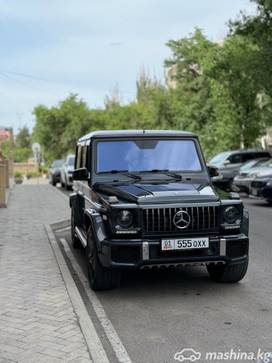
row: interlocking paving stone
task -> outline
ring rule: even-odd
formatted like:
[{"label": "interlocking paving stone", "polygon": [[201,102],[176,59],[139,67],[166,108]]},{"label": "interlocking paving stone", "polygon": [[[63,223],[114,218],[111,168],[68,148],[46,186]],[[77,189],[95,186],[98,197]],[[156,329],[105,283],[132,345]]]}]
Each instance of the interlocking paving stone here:
[{"label": "interlocking paving stone", "polygon": [[19,362],[24,363],[37,362],[80,362],[84,363],[91,361],[84,338],[81,331],[52,250],[49,244],[43,224],[50,224],[62,219],[69,219],[69,209],[66,199],[49,185],[20,185],[15,187],[9,201],[8,209],[0,209],[0,363]]}]

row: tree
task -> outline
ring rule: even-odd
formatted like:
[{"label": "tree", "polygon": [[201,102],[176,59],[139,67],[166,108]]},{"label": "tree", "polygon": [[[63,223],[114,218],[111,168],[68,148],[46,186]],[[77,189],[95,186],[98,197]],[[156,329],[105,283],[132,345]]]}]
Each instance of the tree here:
[{"label": "tree", "polygon": [[[191,131],[197,133],[200,137],[207,155],[213,154],[213,149],[218,143],[218,130],[214,136],[215,124],[220,121],[215,118],[215,112],[214,107],[215,105],[213,91],[215,88],[214,82],[205,71],[204,66],[206,57],[217,45],[208,40],[198,28],[195,32],[188,37],[177,40],[170,40],[167,44],[170,48],[172,52],[171,58],[166,60],[165,64],[167,68],[173,70],[171,73],[175,81],[175,89],[170,88],[169,92],[171,97],[173,119],[171,124],[176,128]],[[217,144],[214,142],[217,138]]]},{"label": "tree", "polygon": [[33,138],[42,145],[45,158],[51,161],[56,158],[60,158],[65,156],[67,152],[74,150],[74,146],[78,138],[89,131],[92,126],[88,107],[85,102],[79,99],[77,95],[71,95],[56,106],[48,109],[46,106],[40,105],[35,108],[33,112],[36,119],[36,123],[33,132]]},{"label": "tree", "polygon": [[252,75],[258,82],[263,91],[272,97],[272,65],[271,61],[272,49],[272,0],[251,0],[257,4],[257,11],[255,15],[247,15],[243,13],[241,14],[240,18],[230,22],[230,36],[239,35],[243,37],[258,46],[259,48],[258,66],[252,74]]},{"label": "tree", "polygon": [[21,128],[16,136],[15,143],[17,147],[22,148],[31,148],[31,136],[28,128],[26,127],[28,126],[23,126],[25,127]]},{"label": "tree", "polygon": [[239,140],[242,147],[249,147],[253,145],[256,139],[264,133],[265,125],[261,107],[258,97],[262,91],[258,82],[252,75],[258,66],[259,52],[258,46],[241,36],[236,35],[226,39],[223,45],[215,47],[209,52],[204,62],[204,69],[207,75],[220,84],[224,89],[225,98],[228,99],[228,104],[232,104],[231,112],[234,112],[235,132],[232,136]]}]

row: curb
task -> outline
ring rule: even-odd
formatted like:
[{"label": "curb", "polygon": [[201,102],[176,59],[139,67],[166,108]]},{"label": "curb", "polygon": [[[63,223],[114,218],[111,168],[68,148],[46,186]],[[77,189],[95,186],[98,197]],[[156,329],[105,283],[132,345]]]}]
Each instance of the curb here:
[{"label": "curb", "polygon": [[[45,225],[45,230],[47,234],[49,242],[53,251],[67,291],[69,297],[75,313],[77,317],[79,325],[86,342],[91,358],[94,363],[110,363],[110,362],[103,347],[102,343],[96,331],[93,323],[88,313],[84,303],[76,285],[68,267],[65,261],[64,257],[55,237],[51,225]],[[54,224],[54,225],[67,225],[67,220],[61,221]]]}]

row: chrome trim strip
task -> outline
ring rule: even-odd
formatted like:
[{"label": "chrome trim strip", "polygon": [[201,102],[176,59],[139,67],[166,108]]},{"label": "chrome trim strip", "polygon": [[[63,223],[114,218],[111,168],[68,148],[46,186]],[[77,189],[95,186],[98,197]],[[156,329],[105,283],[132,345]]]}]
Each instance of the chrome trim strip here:
[{"label": "chrome trim strip", "polygon": [[197,230],[201,229],[200,228],[200,224],[199,213],[199,207],[196,208],[197,212]]},{"label": "chrome trim strip", "polygon": [[[220,202],[212,202],[206,201],[208,202],[198,203],[169,203],[167,208],[176,208],[193,207],[212,206],[220,206]],[[165,204],[151,204],[153,205],[140,204],[139,207],[143,209],[161,208],[165,208]]]},{"label": "chrome trim strip", "polygon": [[222,238],[220,238],[220,256],[226,256],[226,239]]},{"label": "chrome trim strip", "polygon": [[142,258],[144,261],[149,260],[149,242],[146,241],[142,243]]},{"label": "chrome trim strip", "polygon": [[94,202],[85,195],[83,195],[84,199],[88,202],[96,209],[101,209],[102,207],[101,205],[95,202]]},{"label": "chrome trim strip", "polygon": [[156,267],[158,268],[169,267],[188,266],[203,266],[211,264],[226,264],[226,262],[222,260],[216,260],[216,261],[190,262],[169,263],[155,264],[151,264],[145,265],[140,267],[140,269],[148,269]]},{"label": "chrome trim strip", "polygon": [[75,232],[77,236],[80,240],[84,248],[85,247],[87,246],[87,241],[78,227],[75,227]]}]

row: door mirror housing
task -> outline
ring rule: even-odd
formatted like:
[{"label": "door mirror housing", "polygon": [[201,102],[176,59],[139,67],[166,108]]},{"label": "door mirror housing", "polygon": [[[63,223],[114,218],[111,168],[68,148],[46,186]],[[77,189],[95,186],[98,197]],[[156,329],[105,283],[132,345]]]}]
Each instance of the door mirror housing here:
[{"label": "door mirror housing", "polygon": [[229,165],[231,163],[230,160],[225,160],[223,164],[225,166]]},{"label": "door mirror housing", "polygon": [[208,172],[212,182],[219,181],[223,178],[222,174],[220,173],[219,169],[214,166],[210,166],[212,165],[208,166]]},{"label": "door mirror housing", "polygon": [[73,180],[78,181],[84,181],[89,179],[89,173],[87,169],[88,168],[80,168],[73,171]]}]

